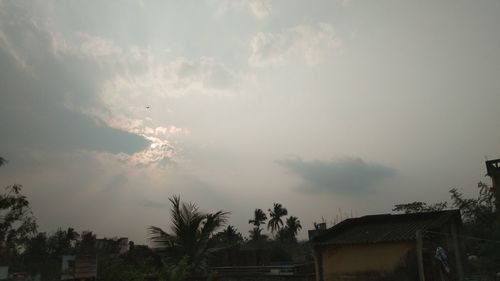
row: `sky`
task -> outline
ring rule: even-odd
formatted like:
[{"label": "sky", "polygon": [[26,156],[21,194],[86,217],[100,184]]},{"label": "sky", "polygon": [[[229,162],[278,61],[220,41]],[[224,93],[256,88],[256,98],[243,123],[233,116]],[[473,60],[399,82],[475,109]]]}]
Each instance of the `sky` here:
[{"label": "sky", "polygon": [[247,236],[254,208],[269,209],[275,201],[282,204],[303,223],[299,237],[305,239],[315,220],[332,223],[342,218],[389,212],[395,204],[419,201],[433,203],[450,199],[448,191],[455,187],[468,196],[476,196],[477,181],[487,181],[484,160],[500,158],[500,0],[376,1],[209,0],[189,1],[110,1],[0,0],[0,156],[10,161],[0,169],[0,186],[22,183],[42,232],[71,226],[79,230],[92,230],[100,237],[126,236],[138,243],[147,243],[147,227],[153,225],[169,229],[169,196],[180,195],[182,200],[194,202],[208,213],[222,209],[231,213],[229,222]]}]

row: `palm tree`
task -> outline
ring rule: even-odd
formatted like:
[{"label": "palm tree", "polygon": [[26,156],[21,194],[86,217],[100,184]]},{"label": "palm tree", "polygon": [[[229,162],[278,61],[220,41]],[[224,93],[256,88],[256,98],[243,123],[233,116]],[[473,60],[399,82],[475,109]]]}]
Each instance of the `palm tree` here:
[{"label": "palm tree", "polygon": [[250,241],[263,241],[268,239],[267,235],[261,233],[263,229],[259,227],[254,227],[253,229],[249,231],[250,234],[249,239],[250,237]]},{"label": "palm tree", "polygon": [[254,214],[254,219],[249,220],[249,223],[254,225],[254,226],[258,228],[262,224],[264,224],[267,219],[267,217],[263,210],[261,209],[255,209]]},{"label": "palm tree", "polygon": [[191,268],[196,271],[202,270],[206,268],[206,260],[212,249],[212,245],[210,239],[213,233],[220,227],[224,225],[227,219],[228,213],[223,211],[218,211],[214,213],[206,213],[199,211],[197,206],[192,203],[182,203],[179,196],[174,196],[168,200],[172,203],[171,214],[172,223],[171,230],[171,234],[158,227],[154,226],[149,226],[150,239],[155,247],[163,253],[167,264],[173,265],[178,264],[181,260],[186,259]]},{"label": "palm tree", "polygon": [[286,221],[286,226],[285,226],[291,234],[293,234],[294,238],[298,233],[298,231],[302,229],[302,227],[300,221],[297,217],[293,216],[290,216]]},{"label": "palm tree", "polygon": [[290,242],[297,242],[297,240],[296,236],[298,233],[298,231],[302,229],[302,227],[300,221],[297,217],[293,216],[291,216],[286,220],[286,224],[284,228],[284,229],[286,233],[287,240]]},{"label": "palm tree", "polygon": [[271,219],[268,222],[268,229],[271,229],[272,234],[276,231],[280,231],[279,230],[283,224],[281,217],[285,216],[288,214],[287,209],[283,207],[280,203],[273,203],[273,210],[269,209]]},{"label": "palm tree", "polygon": [[296,236],[299,230],[302,229],[300,222],[297,217],[291,216],[286,220],[286,223],[284,227],[278,231],[278,233],[276,239],[282,242],[286,242],[295,243],[297,242]]}]

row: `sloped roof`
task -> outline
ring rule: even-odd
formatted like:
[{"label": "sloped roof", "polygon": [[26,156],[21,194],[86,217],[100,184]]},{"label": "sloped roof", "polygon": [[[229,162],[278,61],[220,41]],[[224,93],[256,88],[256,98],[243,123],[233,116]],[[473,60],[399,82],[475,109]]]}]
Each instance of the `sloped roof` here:
[{"label": "sloped roof", "polygon": [[416,240],[416,230],[430,230],[438,228],[454,220],[461,222],[459,209],[446,211],[429,212],[409,214],[400,214],[396,215],[392,214],[370,215],[357,218],[347,219],[311,239],[312,243],[317,245],[326,244],[357,244],[376,243],[394,241],[401,241]]}]

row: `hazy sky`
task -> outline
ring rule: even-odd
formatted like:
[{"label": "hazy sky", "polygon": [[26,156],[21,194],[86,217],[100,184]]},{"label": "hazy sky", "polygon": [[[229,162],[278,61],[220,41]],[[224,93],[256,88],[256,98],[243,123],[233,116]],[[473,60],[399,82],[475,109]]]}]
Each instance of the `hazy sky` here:
[{"label": "hazy sky", "polygon": [[140,243],[145,242],[147,225],[169,226],[168,197],[176,194],[208,211],[223,209],[231,212],[230,222],[247,236],[254,208],[270,209],[273,202],[281,202],[304,226],[301,236],[323,217],[329,222],[340,216],[390,212],[394,204],[415,201],[435,202],[449,199],[448,190],[456,186],[468,195],[475,195],[477,181],[485,179],[484,158],[500,158],[500,1],[293,1],[289,0],[125,1],[0,1],[0,155],[10,162],[0,169],[0,185],[22,183],[43,231],[54,231],[58,226],[93,230],[100,236],[128,236]]}]

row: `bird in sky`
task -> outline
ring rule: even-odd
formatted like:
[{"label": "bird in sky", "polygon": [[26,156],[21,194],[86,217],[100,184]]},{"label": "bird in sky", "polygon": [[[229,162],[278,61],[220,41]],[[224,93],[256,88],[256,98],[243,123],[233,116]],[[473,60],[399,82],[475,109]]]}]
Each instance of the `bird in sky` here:
[{"label": "bird in sky", "polygon": [[146,106],[146,109],[150,109],[150,106]]}]

